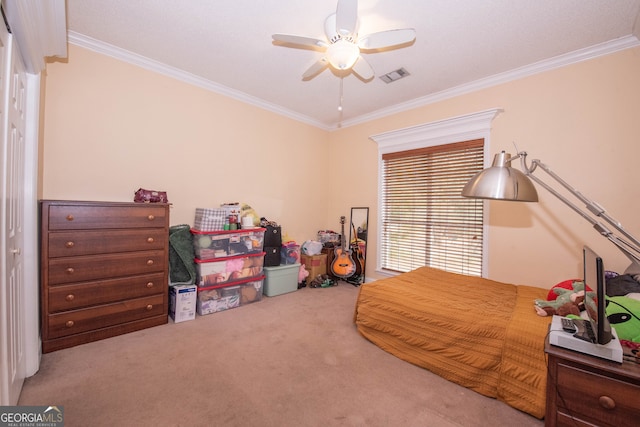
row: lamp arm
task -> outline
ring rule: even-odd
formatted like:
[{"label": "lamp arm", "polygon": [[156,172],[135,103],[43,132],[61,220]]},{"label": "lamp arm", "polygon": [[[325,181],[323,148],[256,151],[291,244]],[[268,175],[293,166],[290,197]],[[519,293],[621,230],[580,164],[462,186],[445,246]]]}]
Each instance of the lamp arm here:
[{"label": "lamp arm", "polygon": [[[604,236],[610,241],[629,258],[636,267],[640,270],[640,241],[624,229],[621,223],[607,214],[602,206],[586,197],[556,174],[550,168],[540,161],[536,159],[531,161],[531,166],[528,166],[526,160],[527,152],[521,152],[513,158],[520,157],[523,170],[528,177],[544,188],[590,223],[598,233]],[[552,178],[566,189],[574,196],[585,204],[587,212],[583,210],[539,178],[532,173],[539,167]],[[629,241],[625,240],[615,234],[603,224],[592,217],[588,212],[595,216],[603,219],[613,227]]]}]

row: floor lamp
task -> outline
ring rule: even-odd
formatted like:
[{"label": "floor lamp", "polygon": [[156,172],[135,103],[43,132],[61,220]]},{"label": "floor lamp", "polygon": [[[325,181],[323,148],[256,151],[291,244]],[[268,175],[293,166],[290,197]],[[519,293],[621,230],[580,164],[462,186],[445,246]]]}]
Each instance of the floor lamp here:
[{"label": "floor lamp", "polygon": [[[625,272],[640,282],[640,241],[625,230],[619,222],[606,213],[604,208],[596,202],[589,199],[567,183],[542,162],[536,159],[532,160],[530,166],[527,163],[527,153],[523,151],[514,156],[503,151],[495,155],[492,166],[476,174],[463,188],[462,195],[466,197],[486,199],[538,202],[538,195],[532,181],[544,188],[590,223],[597,232],[609,240],[631,260],[631,264]],[[586,206],[583,210],[533,173],[539,168]],[[511,167],[511,161],[519,158],[524,173],[517,169]],[[616,230],[615,232],[610,229],[598,219],[602,219]]]}]

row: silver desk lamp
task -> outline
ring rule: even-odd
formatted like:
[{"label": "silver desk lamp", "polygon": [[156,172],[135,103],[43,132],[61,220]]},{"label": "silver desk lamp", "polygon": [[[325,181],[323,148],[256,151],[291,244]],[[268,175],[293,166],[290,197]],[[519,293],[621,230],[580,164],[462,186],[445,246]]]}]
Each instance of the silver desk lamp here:
[{"label": "silver desk lamp", "polygon": [[[521,151],[515,157],[503,151],[495,155],[492,166],[476,174],[463,188],[462,195],[466,197],[515,201],[538,202],[538,194],[531,180],[543,187],[586,220],[591,223],[595,230],[610,241],[631,260],[631,264],[624,273],[633,275],[636,280],[640,281],[640,241],[625,230],[619,222],[607,214],[604,208],[597,203],[587,198],[563,180],[548,167],[537,159],[531,160],[531,166],[527,165],[526,157],[528,153]],[[561,194],[532,173],[539,167],[574,196],[584,204],[586,209],[582,209]],[[511,161],[521,158],[521,165],[524,173],[511,167]],[[617,234],[595,218],[600,218],[616,229]]]}]

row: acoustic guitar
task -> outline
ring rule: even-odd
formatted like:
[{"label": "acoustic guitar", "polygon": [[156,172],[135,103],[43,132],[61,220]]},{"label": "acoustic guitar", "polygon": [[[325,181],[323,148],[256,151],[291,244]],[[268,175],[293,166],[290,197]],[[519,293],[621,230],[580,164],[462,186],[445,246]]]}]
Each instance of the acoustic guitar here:
[{"label": "acoustic guitar", "polygon": [[345,217],[341,215],[341,224],[342,228],[341,235],[341,246],[334,248],[334,258],[331,265],[331,271],[334,276],[345,279],[353,275],[356,267],[353,259],[351,255],[351,250],[349,250],[345,239],[344,227]]},{"label": "acoustic guitar", "polygon": [[351,225],[353,229],[354,234],[354,240],[350,242],[352,254],[352,258],[355,262],[355,270],[353,276],[349,280],[357,283],[361,282],[364,271],[364,257],[362,252],[358,244],[359,242],[358,235],[355,227],[353,223]]}]

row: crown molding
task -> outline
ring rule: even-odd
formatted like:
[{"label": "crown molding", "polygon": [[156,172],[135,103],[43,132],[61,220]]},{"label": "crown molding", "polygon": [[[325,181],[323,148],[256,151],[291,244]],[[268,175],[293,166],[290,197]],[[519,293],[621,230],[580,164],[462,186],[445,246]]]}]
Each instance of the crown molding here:
[{"label": "crown molding", "polygon": [[176,79],[231,98],[322,129],[332,131],[378,119],[466,94],[536,74],[617,52],[623,50],[640,46],[640,40],[635,36],[627,36],[575,51],[492,76],[461,85],[407,102],[398,104],[329,126],[314,119],[225,86],[202,78],[184,71],[119,48],[72,31],[68,31],[68,37],[69,43],[109,56]]},{"label": "crown molding", "polygon": [[533,75],[603,56],[623,50],[640,46],[640,40],[634,36],[628,36],[568,53],[512,70],[468,83],[423,97],[404,103],[397,104],[388,108],[381,109],[343,122],[342,127],[347,127],[399,113],[445,100]]},{"label": "crown molding", "polygon": [[184,82],[231,98],[275,113],[325,130],[331,130],[325,124],[306,116],[265,101],[242,92],[200,77],[182,70],[111,45],[69,30],[68,35],[69,43],[140,67]]}]

